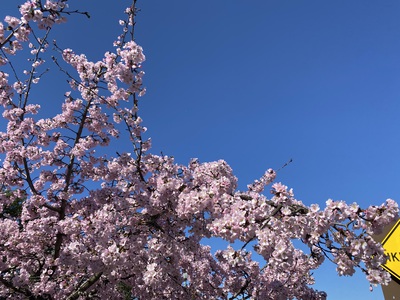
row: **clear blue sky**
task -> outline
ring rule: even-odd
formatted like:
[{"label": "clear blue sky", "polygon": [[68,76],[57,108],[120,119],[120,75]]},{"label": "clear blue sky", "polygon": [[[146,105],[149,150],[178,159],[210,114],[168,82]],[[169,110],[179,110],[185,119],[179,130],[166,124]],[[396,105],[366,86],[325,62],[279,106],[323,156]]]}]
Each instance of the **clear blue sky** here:
[{"label": "clear blue sky", "polygon": [[[187,164],[189,158],[196,157],[203,161],[225,159],[233,168],[242,189],[255,178],[259,178],[268,167],[279,168],[292,158],[294,162],[279,172],[278,180],[293,188],[297,198],[307,204],[318,203],[322,206],[328,198],[359,203],[363,206],[382,203],[388,197],[400,200],[399,180],[400,176],[400,100],[400,1],[382,1],[359,0],[345,1],[330,1],[308,0],[301,1],[275,0],[230,1],[138,0],[141,10],[137,20],[137,42],[143,46],[147,57],[145,82],[148,92],[141,102],[141,115],[153,140],[153,152],[174,156],[179,163]],[[60,46],[73,48],[77,52],[85,52],[90,59],[97,60],[108,50],[119,28],[118,21],[121,11],[130,1],[115,1],[71,0],[69,6],[88,10],[93,17],[89,20],[78,16],[70,17],[71,22],[57,28]],[[316,272],[316,288],[328,292],[328,300],[353,299],[384,299],[379,286],[372,294],[362,272],[351,278],[339,278],[334,271],[335,266],[327,262],[324,268]],[[16,13],[16,5],[21,1],[2,1],[0,12],[4,15]],[[64,90],[48,90],[49,94],[63,96]]]}]

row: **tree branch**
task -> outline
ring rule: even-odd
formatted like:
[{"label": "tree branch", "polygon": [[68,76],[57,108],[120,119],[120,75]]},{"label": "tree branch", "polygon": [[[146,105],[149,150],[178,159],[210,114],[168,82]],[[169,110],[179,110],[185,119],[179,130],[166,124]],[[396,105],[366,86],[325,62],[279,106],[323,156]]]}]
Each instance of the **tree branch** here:
[{"label": "tree branch", "polygon": [[76,300],[81,294],[87,290],[94,284],[99,280],[103,273],[104,272],[100,272],[95,274],[87,280],[74,292],[65,300]]}]

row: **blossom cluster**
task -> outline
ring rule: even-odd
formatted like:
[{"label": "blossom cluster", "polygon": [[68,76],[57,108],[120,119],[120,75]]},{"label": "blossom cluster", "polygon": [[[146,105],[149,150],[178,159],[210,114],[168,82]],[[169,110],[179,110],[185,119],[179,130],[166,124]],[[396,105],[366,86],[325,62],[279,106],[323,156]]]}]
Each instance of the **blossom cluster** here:
[{"label": "blossom cluster", "polygon": [[[67,1],[60,0],[58,1],[47,0],[44,4],[38,0],[29,0],[19,6],[21,17],[7,16],[4,19],[4,23],[0,22],[0,44],[2,49],[5,53],[15,55],[16,51],[22,49],[21,42],[25,42],[29,40],[29,37],[32,31],[31,22],[35,22],[39,29],[49,29],[55,24],[66,22],[66,18],[63,13],[68,7]],[[7,60],[4,56],[0,56],[0,65],[6,64]]]},{"label": "blossom cluster", "polygon": [[[9,299],[305,299],[326,299],[326,294],[311,288],[315,281],[312,274],[327,258],[336,263],[338,275],[351,275],[359,268],[371,284],[386,284],[391,277],[380,267],[386,260],[381,244],[371,239],[398,216],[398,204],[390,199],[380,206],[361,208],[355,203],[349,205],[343,201],[328,200],[323,210],[316,204],[308,206],[295,198],[293,191],[283,184],[275,181],[277,173],[270,169],[244,191],[237,190],[237,180],[228,164],[224,160],[202,163],[193,158],[187,166],[175,163],[173,157],[150,154],[151,140],[145,138],[146,129],[138,113],[139,97],[144,94],[142,64],[145,59],[142,48],[132,39],[136,0],[126,11],[128,20],[121,20],[122,33],[114,44],[115,50],[106,52],[102,60],[93,63],[83,54],[77,54],[71,49],[59,49],[64,64],[76,71],[76,77],[64,71],[73,91],[66,91],[58,114],[43,118],[40,103],[34,103],[29,95],[40,78],[36,70],[46,62],[41,55],[46,51],[52,26],[63,21],[68,8],[67,0],[47,1],[30,0],[20,6],[21,17],[5,17],[6,27],[0,22],[0,45],[4,53],[14,54],[26,44],[30,50],[32,69],[25,72],[26,80],[22,81],[4,71],[0,71],[0,101],[7,126],[0,134],[0,184],[0,299]],[[213,253],[203,240],[211,238],[224,239],[233,245]],[[114,155],[107,150],[117,145],[118,138],[127,138],[130,146]],[[44,36],[31,35],[34,21],[45,31]],[[1,63],[9,67],[13,60],[1,57]],[[297,248],[295,241],[302,243],[301,249]],[[266,189],[270,190],[268,197],[262,192]],[[62,62],[55,61],[62,71]]]}]

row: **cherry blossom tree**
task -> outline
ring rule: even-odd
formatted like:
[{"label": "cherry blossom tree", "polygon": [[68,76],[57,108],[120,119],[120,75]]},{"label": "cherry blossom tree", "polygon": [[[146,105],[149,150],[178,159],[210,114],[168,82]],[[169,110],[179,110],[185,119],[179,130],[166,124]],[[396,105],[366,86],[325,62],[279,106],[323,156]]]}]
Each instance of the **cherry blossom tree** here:
[{"label": "cherry blossom tree", "polygon": [[[339,201],[328,200],[324,209],[315,204],[308,207],[295,198],[292,190],[275,180],[276,172],[270,169],[244,191],[237,190],[237,180],[226,161],[203,163],[193,158],[186,166],[175,163],[172,157],[150,154],[151,140],[147,138],[138,111],[140,97],[144,95],[142,63],[145,59],[142,49],[134,40],[136,0],[125,10],[125,20],[120,20],[121,32],[114,43],[112,52],[105,52],[103,60],[91,62],[84,54],[77,54],[71,49],[64,49],[52,42],[52,28],[72,18],[89,17],[89,13],[68,7],[68,0],[29,0],[19,7],[20,17],[6,16],[0,27],[0,101],[6,126],[0,134],[0,150],[2,157],[0,172],[0,299],[295,299],[324,299],[327,295],[313,289],[312,271],[316,269],[327,259],[336,264],[338,275],[351,275],[359,268],[371,284],[387,284],[391,277],[380,267],[386,260],[382,246],[370,237],[398,217],[397,203],[389,199],[382,205],[365,208]],[[48,75],[45,65],[56,67],[69,82],[57,114],[44,118],[44,111],[32,96],[33,91],[40,88],[40,79]],[[203,240],[214,237],[242,245],[235,248],[231,246],[213,253]],[[119,137],[130,141],[125,151],[107,151]],[[19,73],[16,67],[26,60],[26,70]],[[256,252],[262,259],[252,257]]]}]

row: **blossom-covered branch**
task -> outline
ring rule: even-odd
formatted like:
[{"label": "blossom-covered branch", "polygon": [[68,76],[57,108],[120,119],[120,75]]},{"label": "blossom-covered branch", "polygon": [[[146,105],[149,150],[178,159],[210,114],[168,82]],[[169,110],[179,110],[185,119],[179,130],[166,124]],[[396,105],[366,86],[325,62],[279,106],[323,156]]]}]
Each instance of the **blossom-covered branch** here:
[{"label": "blossom-covered branch", "polygon": [[[113,44],[114,49],[105,53],[102,60],[94,62],[68,48],[61,48],[57,42],[51,51],[52,27],[66,21],[66,16],[77,14],[90,15],[75,9],[69,9],[67,0],[47,1],[30,0],[20,6],[21,17],[6,16],[5,24],[0,23],[0,62],[3,69],[0,73],[0,102],[7,125],[0,135],[0,152],[2,156],[0,171],[0,297],[11,299],[323,299],[326,295],[311,288],[314,281],[312,273],[327,258],[337,265],[338,275],[352,275],[358,267],[362,270],[371,284],[386,284],[391,278],[381,267],[385,260],[382,246],[370,237],[398,217],[398,205],[390,199],[380,206],[371,206],[365,209],[339,201],[327,200],[325,209],[315,205],[307,206],[295,198],[293,191],[276,181],[276,172],[270,169],[244,191],[237,190],[237,180],[228,164],[222,160],[204,164],[193,158],[187,166],[175,163],[172,157],[150,154],[151,143],[139,113],[139,98],[144,95],[142,63],[146,60],[142,49],[134,39],[136,0],[125,10],[126,18],[120,21],[121,33]],[[59,103],[60,110],[49,117],[45,115],[40,103],[30,96],[33,90],[41,88],[41,79],[50,74],[45,64],[54,64],[69,83]],[[205,238],[221,238],[232,243],[239,242],[239,249],[231,246],[213,253],[204,243]],[[28,66],[24,72],[18,72],[20,62],[17,55],[29,55]],[[119,138],[131,141],[125,149],[111,152]],[[302,243],[301,249],[296,248],[294,241]],[[253,259],[255,252],[263,259]]]}]

